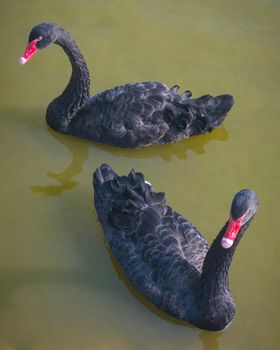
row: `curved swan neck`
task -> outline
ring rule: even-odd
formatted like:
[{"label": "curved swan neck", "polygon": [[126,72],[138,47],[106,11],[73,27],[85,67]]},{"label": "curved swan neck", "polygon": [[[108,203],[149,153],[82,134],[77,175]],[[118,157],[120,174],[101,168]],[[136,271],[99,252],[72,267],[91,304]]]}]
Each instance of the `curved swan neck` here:
[{"label": "curved swan neck", "polygon": [[213,242],[205,258],[202,271],[201,277],[201,281],[204,281],[205,279],[209,279],[213,280],[213,276],[226,282],[229,268],[232,258],[237,247],[243,235],[252,221],[253,216],[248,222],[241,227],[237,237],[234,243],[231,248],[227,249],[223,248],[221,244],[222,239],[226,231],[229,222],[226,223],[218,235]]},{"label": "curved swan neck", "polygon": [[47,120],[51,127],[61,131],[65,131],[68,125],[79,109],[83,107],[90,95],[90,81],[88,69],[84,59],[76,43],[69,33],[60,28],[57,31],[58,34],[55,43],[63,48],[63,49],[68,56],[72,66],[72,72],[70,80],[64,91],[63,91],[61,95],[54,99],[48,107],[47,114]]},{"label": "curved swan neck", "polygon": [[216,285],[222,283],[227,285],[228,279],[228,271],[236,245],[229,249],[224,249],[221,244],[221,240],[225,233],[227,226],[227,222],[213,242],[205,258],[202,271],[201,278],[201,283],[205,285],[205,282]]},{"label": "curved swan neck", "polygon": [[228,272],[233,256],[238,244],[244,233],[250,224],[252,217],[246,224],[242,226],[232,247],[228,249],[222,248],[221,241],[227,229],[228,221],[224,226],[213,242],[205,258],[200,279],[200,291],[199,296],[201,303],[206,303],[208,306],[212,303],[219,303],[219,296],[222,296],[221,301],[223,302],[227,298],[228,303],[234,305],[229,288]]},{"label": "curved swan neck", "polygon": [[198,286],[197,303],[199,307],[202,317],[199,324],[201,327],[210,330],[222,330],[230,323],[234,316],[235,310],[235,306],[229,287],[228,273],[232,258],[238,244],[243,234],[246,230],[249,224],[249,222],[241,228],[235,242],[231,248],[228,249],[222,248],[221,241],[226,231],[228,223],[227,222],[213,242],[205,258]]}]

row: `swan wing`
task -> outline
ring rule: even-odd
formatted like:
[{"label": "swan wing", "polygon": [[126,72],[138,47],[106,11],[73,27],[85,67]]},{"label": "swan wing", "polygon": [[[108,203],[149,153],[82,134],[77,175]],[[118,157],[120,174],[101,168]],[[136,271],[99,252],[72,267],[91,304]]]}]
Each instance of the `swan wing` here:
[{"label": "swan wing", "polygon": [[[168,123],[163,119],[161,115],[156,116],[156,112],[159,112],[163,110],[167,102],[169,94],[169,90],[164,84],[157,82],[149,82],[145,83],[138,83],[122,85],[100,93],[94,96],[89,106],[91,112],[87,111],[86,115],[91,115],[91,121],[87,127],[94,127],[97,139],[100,134],[101,141],[122,146],[127,146],[136,147],[156,143],[165,135],[169,128]],[[79,118],[80,122],[85,122],[85,119]]]},{"label": "swan wing", "polygon": [[83,131],[83,137],[96,140],[105,143],[126,147],[140,147],[160,143],[171,143],[196,134],[209,132],[220,124],[231,106],[231,97],[222,96],[214,97],[208,95],[195,99],[190,98],[192,92],[188,91],[182,94],[178,93],[178,85],[170,89],[161,82],[144,82],[123,85],[101,92],[90,98],[86,104],[77,114],[68,126],[68,132],[75,135]]},{"label": "swan wing", "polygon": [[[132,171],[129,175],[120,177],[116,175],[107,181],[100,175],[107,166],[102,166],[94,179],[95,193],[95,205],[107,239],[114,254],[131,284],[154,303],[174,315],[178,315],[180,292],[191,288],[200,276],[200,272],[196,265],[201,266],[194,257],[194,251],[190,257],[186,256],[192,249],[186,247],[186,240],[194,243],[196,231],[192,225],[187,229],[185,220],[166,205],[166,198],[164,193],[155,193],[149,184],[145,182],[143,174]],[[203,237],[199,234],[198,242],[203,242],[204,246],[208,245],[203,241]],[[195,252],[202,251],[195,247]]]}]

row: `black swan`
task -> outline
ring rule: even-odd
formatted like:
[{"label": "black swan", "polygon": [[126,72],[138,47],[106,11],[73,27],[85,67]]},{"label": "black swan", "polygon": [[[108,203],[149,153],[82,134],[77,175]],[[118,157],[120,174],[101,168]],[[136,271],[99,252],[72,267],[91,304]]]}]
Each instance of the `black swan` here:
[{"label": "black swan", "polygon": [[256,194],[250,190],[242,190],[235,195],[232,204],[229,219],[219,233],[209,249],[206,240],[195,227],[166,204],[166,194],[153,192],[151,185],[145,181],[142,173],[136,173],[132,170],[128,176],[118,176],[108,165],[104,164],[95,171],[93,179],[95,206],[109,244],[122,269],[132,286],[139,291],[155,305],[175,318],[185,320],[200,328],[212,331],[219,331],[225,329],[234,317],[235,307],[229,287],[228,272],[233,255],[240,240],[256,213],[258,202]]},{"label": "black swan", "polygon": [[182,94],[178,93],[178,85],[170,89],[160,82],[147,82],[122,85],[99,93],[94,96],[90,97],[90,82],[89,73],[83,57],[73,38],[62,28],[52,23],[43,23],[36,26],[31,30],[27,47],[23,55],[20,59],[21,64],[26,63],[37,51],[46,47],[52,43],[60,45],[69,57],[72,67],[72,73],[69,83],[61,95],[56,98],[48,105],[46,118],[48,125],[52,128],[63,133],[117,146],[137,148],[154,144],[172,143],[194,135],[209,132],[221,124],[234,102],[232,95],[223,95],[215,97],[208,95],[197,98],[191,98],[191,92],[187,91]]}]

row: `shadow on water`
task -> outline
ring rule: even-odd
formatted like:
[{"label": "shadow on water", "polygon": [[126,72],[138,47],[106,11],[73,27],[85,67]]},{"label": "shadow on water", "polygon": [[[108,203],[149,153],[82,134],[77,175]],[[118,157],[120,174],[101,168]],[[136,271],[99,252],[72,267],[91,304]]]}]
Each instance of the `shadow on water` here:
[{"label": "shadow on water", "polygon": [[51,185],[45,186],[35,185],[31,186],[32,193],[40,193],[47,196],[58,196],[63,192],[71,189],[77,186],[78,182],[71,179],[80,173],[84,164],[88,157],[88,145],[87,141],[80,140],[79,144],[73,143],[72,139],[69,140],[67,136],[61,135],[53,130],[48,128],[49,133],[58,141],[69,150],[73,158],[71,163],[60,173],[56,173],[48,171],[47,174],[50,178],[57,180],[60,184],[58,185]]},{"label": "shadow on water", "polygon": [[62,192],[73,189],[79,183],[71,179],[81,172],[84,163],[88,158],[89,149],[90,145],[104,152],[112,154],[116,156],[129,158],[144,159],[159,157],[167,161],[171,160],[174,155],[179,159],[186,160],[188,151],[192,151],[198,155],[204,154],[205,150],[204,147],[211,141],[224,141],[228,140],[228,134],[225,128],[223,126],[207,134],[197,136],[177,143],[164,145],[157,145],[136,150],[117,147],[112,146],[75,138],[74,137],[61,134],[49,128],[48,133],[60,143],[67,148],[72,155],[72,162],[60,173],[55,173],[48,170],[47,175],[51,178],[56,180],[61,184],[44,186],[36,185],[31,186],[32,193],[40,193],[46,196],[59,196]]},{"label": "shadow on water", "polygon": [[202,343],[203,349],[206,350],[210,349],[213,350],[219,350],[220,346],[219,343],[219,339],[222,335],[222,332],[214,332],[202,331],[199,335],[199,337]]},{"label": "shadow on water", "polygon": [[191,138],[178,142],[172,144],[156,145],[151,146],[136,150],[134,149],[123,148],[110,146],[108,145],[95,143],[95,147],[100,149],[103,151],[108,152],[121,157],[141,159],[145,159],[159,157],[167,161],[171,160],[173,156],[177,157],[179,159],[183,160],[187,159],[187,155],[188,151],[192,151],[198,155],[201,155],[205,153],[204,147],[211,141],[219,141],[223,142],[228,140],[228,134],[224,126],[222,126],[214,130],[210,133],[202,135],[195,136]]}]

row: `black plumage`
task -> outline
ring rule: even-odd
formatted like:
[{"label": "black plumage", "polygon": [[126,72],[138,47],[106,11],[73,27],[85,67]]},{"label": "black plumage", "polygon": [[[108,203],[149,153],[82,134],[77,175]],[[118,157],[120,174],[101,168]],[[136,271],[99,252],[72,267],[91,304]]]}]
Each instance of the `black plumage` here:
[{"label": "black plumage", "polygon": [[[166,204],[166,197],[163,192],[159,193],[154,192],[150,184],[145,182],[143,174],[136,173],[132,170],[128,176],[118,176],[108,165],[104,164],[95,171],[93,180],[94,190],[94,202],[99,218],[112,251],[132,286],[138,290],[159,308],[176,318],[185,320],[201,328],[215,331],[224,329],[230,322],[234,315],[235,306],[228,286],[228,269],[237,244],[251,221],[257,209],[258,201],[254,192],[249,190],[243,190],[237,193],[233,202],[231,212],[238,213],[235,219],[230,219],[221,230],[209,249],[206,240],[194,226]],[[234,220],[235,225],[240,224],[238,235],[231,247],[224,248],[222,242],[230,228],[230,220]]]},{"label": "black plumage", "polygon": [[[60,45],[69,57],[72,67],[72,74],[69,82],[63,93],[52,101],[47,108],[47,123],[54,129],[64,133],[82,137],[100,142],[123,147],[141,147],[156,144],[172,143],[194,135],[206,133],[219,126],[234,103],[231,95],[223,95],[215,97],[208,95],[197,98],[191,98],[191,91],[185,91],[182,95],[178,91],[179,87],[176,85],[170,89],[161,82],[148,82],[127,84],[104,91],[90,97],[90,82],[89,73],[83,57],[75,42],[68,32],[53,23],[42,23],[32,29],[29,38],[28,48],[20,60],[22,64],[27,62],[34,53],[52,43]],[[34,50],[30,56],[28,51],[33,44]]]}]

